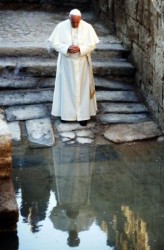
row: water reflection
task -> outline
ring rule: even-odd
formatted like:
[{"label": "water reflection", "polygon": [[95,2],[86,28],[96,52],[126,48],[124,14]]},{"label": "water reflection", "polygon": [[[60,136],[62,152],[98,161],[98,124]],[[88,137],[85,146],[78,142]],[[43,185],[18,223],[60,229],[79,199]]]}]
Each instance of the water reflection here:
[{"label": "water reflection", "polygon": [[55,228],[64,231],[68,232],[69,236],[67,241],[68,245],[72,247],[80,245],[80,240],[78,236],[78,233],[85,230],[88,230],[94,221],[95,218],[94,211],[90,202],[90,192],[94,159],[94,155],[95,151],[94,148],[83,147],[83,148],[76,147],[71,150],[71,148],[64,148],[64,151],[61,147],[59,150],[53,149],[54,168],[56,185],[56,195],[57,205],[53,209],[50,217],[53,224]]},{"label": "water reflection", "polygon": [[[164,223],[164,184],[163,180],[164,174],[164,146],[149,142],[144,144],[142,143],[128,145],[110,146],[62,146],[51,149],[35,149],[15,150],[13,178],[17,194],[17,197],[20,208],[21,220],[18,226],[18,231],[21,250],[38,249],[70,249],[70,247],[75,247],[75,249],[92,249],[103,250],[107,249],[126,250],[133,250],[164,249],[163,231]],[[26,234],[26,246],[23,241]],[[35,234],[37,237],[31,237]],[[46,242],[46,248],[43,242]]]}]

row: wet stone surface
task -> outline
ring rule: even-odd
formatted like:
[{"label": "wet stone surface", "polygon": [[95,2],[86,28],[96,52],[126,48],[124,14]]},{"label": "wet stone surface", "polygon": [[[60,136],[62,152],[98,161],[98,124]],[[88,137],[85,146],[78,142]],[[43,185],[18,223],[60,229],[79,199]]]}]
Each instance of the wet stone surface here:
[{"label": "wet stone surface", "polygon": [[[69,249],[73,246],[80,250],[87,249],[103,250],[116,249],[124,249],[125,243],[127,249],[155,249],[164,248],[163,230],[164,218],[164,203],[163,199],[164,193],[164,162],[163,145],[159,143],[149,142],[144,142],[140,143],[131,143],[122,145],[80,146],[63,146],[59,145],[55,147],[42,149],[30,149],[26,147],[15,147],[13,153],[13,180],[16,192],[17,200],[20,214],[18,226],[18,238],[14,240],[19,242],[19,249],[27,250],[35,248],[35,250],[45,250],[45,247],[50,250],[57,249]],[[9,249],[13,249],[11,245]]]}]

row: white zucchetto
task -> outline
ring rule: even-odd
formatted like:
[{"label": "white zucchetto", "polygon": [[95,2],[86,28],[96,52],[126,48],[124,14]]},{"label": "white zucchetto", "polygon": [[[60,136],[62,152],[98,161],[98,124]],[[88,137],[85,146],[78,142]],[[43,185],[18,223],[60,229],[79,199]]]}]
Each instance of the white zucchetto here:
[{"label": "white zucchetto", "polygon": [[81,12],[77,9],[74,9],[70,11],[69,15],[80,16],[81,16]]}]

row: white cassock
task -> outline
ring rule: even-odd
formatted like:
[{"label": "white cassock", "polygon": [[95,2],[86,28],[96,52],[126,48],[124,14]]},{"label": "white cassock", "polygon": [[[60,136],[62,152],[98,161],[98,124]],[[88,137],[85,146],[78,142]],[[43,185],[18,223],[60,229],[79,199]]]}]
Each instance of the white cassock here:
[{"label": "white cassock", "polygon": [[[53,96],[52,115],[55,116],[60,116],[62,120],[72,121],[76,121],[89,120],[91,115],[92,116],[96,115],[97,106],[95,93],[94,88],[93,72],[92,71],[91,58],[90,54],[95,48],[99,40],[92,26],[88,23],[82,20],[80,22],[78,28],[72,28],[70,20],[68,19],[58,24],[48,40],[53,48],[58,52],[59,52],[57,64],[57,70],[56,75],[54,97]],[[81,52],[74,54],[68,53],[68,49],[71,44],[79,46]]]}]

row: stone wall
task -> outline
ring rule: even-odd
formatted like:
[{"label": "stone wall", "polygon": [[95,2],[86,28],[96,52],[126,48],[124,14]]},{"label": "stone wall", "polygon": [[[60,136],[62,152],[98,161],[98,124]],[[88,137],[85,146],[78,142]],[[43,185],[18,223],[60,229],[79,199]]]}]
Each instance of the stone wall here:
[{"label": "stone wall", "polygon": [[112,0],[92,0],[92,7],[95,13],[103,22],[109,29],[109,33],[112,34],[115,32],[114,15],[114,1]]},{"label": "stone wall", "polygon": [[0,108],[0,237],[1,239],[1,234],[5,232],[11,232],[16,231],[17,227],[18,215],[18,208],[16,200],[15,192],[11,177],[12,173],[12,138],[7,124],[4,118],[4,115],[2,110]]},{"label": "stone wall", "polygon": [[[112,17],[115,22],[116,28],[116,32],[125,44],[128,45],[132,52],[131,59],[136,67],[137,68],[136,79],[137,84],[140,86],[144,94],[146,100],[155,117],[164,130],[164,1],[162,0],[112,0],[102,0],[104,1],[97,0],[93,0],[94,10],[98,13],[102,20],[108,18],[108,22],[106,19],[105,23],[108,23]],[[108,7],[113,5],[112,10]]]}]

